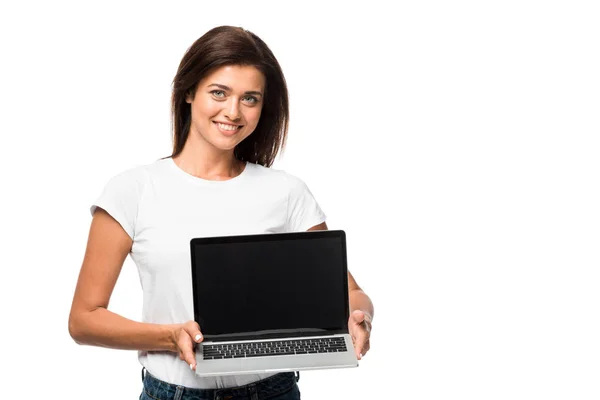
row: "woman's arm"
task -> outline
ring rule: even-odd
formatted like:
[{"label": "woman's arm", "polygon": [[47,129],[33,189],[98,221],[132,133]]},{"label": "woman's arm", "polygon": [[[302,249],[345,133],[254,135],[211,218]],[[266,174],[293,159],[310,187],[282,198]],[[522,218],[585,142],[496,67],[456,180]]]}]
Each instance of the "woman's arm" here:
[{"label": "woman's arm", "polygon": [[132,240],[117,221],[101,208],[97,208],[92,220],[86,251],[77,284],[69,317],[69,334],[79,344],[99,346],[120,349],[143,350],[162,350],[177,351],[176,341],[178,325],[166,325],[142,323],[133,321],[107,310],[109,300],[126,257],[132,247]]}]

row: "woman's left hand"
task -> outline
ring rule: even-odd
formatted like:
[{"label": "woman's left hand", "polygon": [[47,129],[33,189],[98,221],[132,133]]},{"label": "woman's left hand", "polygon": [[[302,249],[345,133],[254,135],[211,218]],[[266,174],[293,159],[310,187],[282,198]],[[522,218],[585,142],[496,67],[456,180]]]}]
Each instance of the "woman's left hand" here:
[{"label": "woman's left hand", "polygon": [[372,316],[360,310],[354,310],[350,316],[348,323],[348,328],[354,344],[356,355],[359,360],[370,350],[370,337]]}]

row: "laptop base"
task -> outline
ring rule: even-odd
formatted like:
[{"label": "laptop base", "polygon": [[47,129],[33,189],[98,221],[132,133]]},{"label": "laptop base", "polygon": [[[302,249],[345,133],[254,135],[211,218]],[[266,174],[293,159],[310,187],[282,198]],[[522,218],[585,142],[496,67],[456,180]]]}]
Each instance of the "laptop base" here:
[{"label": "laptop base", "polygon": [[235,375],[263,373],[273,373],[293,371],[357,367],[358,363],[350,335],[340,335],[345,338],[346,345],[348,350],[344,352],[332,353],[308,354],[300,354],[292,355],[226,359],[212,360],[206,360],[202,359],[202,354],[196,353],[197,360],[196,375],[203,377],[212,376]]}]

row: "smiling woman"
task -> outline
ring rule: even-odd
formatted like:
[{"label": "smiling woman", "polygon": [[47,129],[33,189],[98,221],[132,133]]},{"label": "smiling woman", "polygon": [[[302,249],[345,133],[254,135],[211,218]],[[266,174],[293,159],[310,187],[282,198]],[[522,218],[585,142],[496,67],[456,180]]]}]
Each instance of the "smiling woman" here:
[{"label": "smiling woman", "polygon": [[[245,128],[246,136],[240,140],[234,150],[235,159],[270,167],[281,149],[285,146],[289,116],[288,90],[283,73],[277,60],[266,44],[257,36],[250,32],[240,28],[226,27],[216,27],[195,42],[183,57],[173,83],[172,105],[174,137],[174,147],[172,157],[176,158],[183,150],[194,118],[195,110],[210,114],[208,103],[209,98],[224,102],[219,115],[205,115],[204,123],[209,118],[213,118],[212,122],[240,125],[242,123],[230,118],[237,118],[257,116],[256,124]],[[199,109],[194,106],[196,96],[201,96]],[[254,112],[245,113],[252,104]],[[217,112],[216,105],[210,111]]]},{"label": "smiling woman", "polygon": [[194,94],[189,94],[186,98],[186,102],[191,104],[191,123],[189,136],[182,152],[192,151],[194,147],[205,145],[213,148],[216,152],[233,149],[251,134],[253,133],[260,119],[262,107],[262,100],[265,83],[264,75],[256,68],[252,66],[225,66],[218,68],[200,81]]},{"label": "smiling woman", "polygon": [[[285,145],[289,115],[286,83],[278,62],[264,42],[255,35],[240,28],[218,27],[205,34],[190,47],[183,58],[173,82],[172,107],[173,129],[173,154],[153,163],[128,170],[112,178],[91,208],[93,217],[86,251],[72,305],[69,321],[69,333],[78,343],[115,348],[139,350],[138,357],[143,367],[144,387],[141,399],[244,398],[282,400],[300,398],[294,373],[271,373],[210,377],[197,377],[194,345],[203,341],[201,328],[194,320],[189,247],[191,238],[327,229],[326,217],[305,183],[291,174],[270,168],[277,154]],[[131,256],[138,269],[144,295],[143,322],[132,321],[108,310],[109,300],[127,255]],[[348,273],[348,284],[351,314],[347,325],[359,360],[368,351],[373,307],[368,297]]]}]

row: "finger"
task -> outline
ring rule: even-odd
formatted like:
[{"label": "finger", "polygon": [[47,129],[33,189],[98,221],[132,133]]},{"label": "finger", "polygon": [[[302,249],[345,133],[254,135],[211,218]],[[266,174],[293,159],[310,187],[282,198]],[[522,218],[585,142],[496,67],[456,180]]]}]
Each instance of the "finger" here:
[{"label": "finger", "polygon": [[370,340],[367,340],[363,348],[363,357],[365,356],[370,349]]},{"label": "finger", "polygon": [[366,345],[363,345],[362,349],[356,349],[355,353],[358,360],[362,360],[366,354],[367,354],[370,349],[370,347],[367,343]]},{"label": "finger", "polygon": [[195,352],[191,349],[191,346],[190,346],[183,350],[182,350],[184,361],[189,365],[192,370],[195,370],[196,366]]},{"label": "finger", "polygon": [[189,323],[184,324],[180,332],[178,340],[177,345],[181,354],[180,357],[189,365],[192,370],[195,370],[196,366],[196,360],[194,346],[194,340],[191,335],[195,334],[197,338],[200,335],[199,341],[203,340],[198,325],[192,321]]},{"label": "finger", "polygon": [[194,321],[189,321],[189,322],[183,325],[183,330],[192,338],[195,343],[200,343],[202,342],[204,338],[201,332],[199,325]]},{"label": "finger", "polygon": [[356,355],[359,360],[364,356],[369,349],[368,340],[369,342],[369,335],[367,331],[362,327],[358,327],[354,332],[355,347],[355,351]]}]

